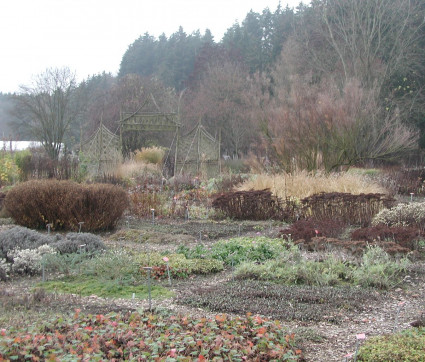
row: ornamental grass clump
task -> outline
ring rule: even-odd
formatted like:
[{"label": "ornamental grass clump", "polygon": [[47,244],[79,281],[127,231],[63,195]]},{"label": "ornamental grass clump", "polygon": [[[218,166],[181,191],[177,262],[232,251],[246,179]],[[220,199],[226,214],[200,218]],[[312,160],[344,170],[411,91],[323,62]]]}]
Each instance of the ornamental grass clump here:
[{"label": "ornamental grass clump", "polygon": [[243,191],[270,189],[273,195],[283,199],[289,198],[302,199],[321,192],[328,193],[336,192],[356,194],[379,193],[386,193],[385,189],[363,175],[343,172],[337,173],[298,171],[299,172],[285,173],[274,175],[268,175],[264,174],[258,175],[244,182],[237,190]]}]

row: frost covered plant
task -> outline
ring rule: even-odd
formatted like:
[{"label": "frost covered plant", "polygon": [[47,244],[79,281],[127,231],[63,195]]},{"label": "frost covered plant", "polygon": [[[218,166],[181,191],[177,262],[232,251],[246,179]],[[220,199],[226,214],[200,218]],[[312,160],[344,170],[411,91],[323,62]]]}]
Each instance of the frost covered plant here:
[{"label": "frost covered plant", "polygon": [[417,226],[424,230],[425,224],[425,202],[414,202],[407,204],[400,204],[390,209],[385,209],[381,211],[374,217],[372,221],[372,225],[384,224],[388,226]]},{"label": "frost covered plant", "polygon": [[30,229],[21,226],[17,226],[10,229],[4,231],[0,233],[0,257],[6,257],[7,260],[10,261],[7,256],[9,252],[15,249],[35,249],[40,246],[46,244],[52,244],[57,238],[50,235],[40,233]]},{"label": "frost covered plant", "polygon": [[43,245],[35,249],[22,249],[24,250],[16,249],[13,250],[8,253],[8,259],[13,260],[12,271],[17,274],[26,275],[35,275],[41,272],[43,256],[47,254],[54,254],[56,253],[55,249],[47,245]]},{"label": "frost covered plant", "polygon": [[10,270],[10,264],[4,259],[0,259],[0,281],[4,281],[8,278]]}]

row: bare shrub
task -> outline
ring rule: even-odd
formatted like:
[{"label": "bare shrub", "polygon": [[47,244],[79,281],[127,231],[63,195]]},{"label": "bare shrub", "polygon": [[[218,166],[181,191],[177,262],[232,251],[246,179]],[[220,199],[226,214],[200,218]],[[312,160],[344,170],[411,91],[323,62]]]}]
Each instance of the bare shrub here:
[{"label": "bare shrub", "polygon": [[40,181],[30,181],[18,185],[8,192],[5,202],[5,207],[18,224],[29,228],[42,229],[46,228],[46,224],[51,224],[53,229],[79,230],[79,222],[84,222],[85,231],[103,230],[113,228],[128,205],[127,193],[121,187],[103,184],[82,185],[69,181],[43,180]]}]

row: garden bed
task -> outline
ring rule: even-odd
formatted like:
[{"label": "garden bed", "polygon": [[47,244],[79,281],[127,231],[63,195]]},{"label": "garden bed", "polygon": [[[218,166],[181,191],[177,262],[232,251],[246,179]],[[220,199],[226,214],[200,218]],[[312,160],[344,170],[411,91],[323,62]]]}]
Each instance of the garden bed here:
[{"label": "garden bed", "polygon": [[[425,298],[425,270],[423,264],[415,263],[410,266],[403,282],[389,290],[366,289],[353,286],[320,287],[274,284],[269,281],[234,280],[233,269],[226,264],[224,271],[206,275],[191,275],[185,279],[173,279],[171,288],[167,278],[151,279],[154,285],[170,289],[175,294],[172,298],[152,299],[152,307],[159,313],[189,315],[193,318],[209,318],[214,320],[216,316],[226,312],[231,317],[245,317],[247,313],[259,313],[273,320],[278,319],[288,336],[294,334],[294,344],[301,349],[307,361],[340,361],[348,353],[354,351],[357,334],[365,333],[367,338],[407,328],[424,311],[423,302]],[[44,290],[40,277],[16,278],[0,285],[1,326],[27,326],[30,320],[32,325],[42,322],[47,316],[62,315],[72,316],[77,308],[82,314],[96,314],[142,312],[149,309],[149,301],[145,298],[110,298],[74,293],[70,296],[54,291],[49,293]],[[142,252],[174,252],[180,244],[193,248],[201,244],[211,248],[220,237],[251,236],[276,236],[282,228],[281,224],[266,222],[237,222],[189,221],[158,221],[154,224],[148,221],[137,221],[133,219],[122,223],[120,230],[101,234],[104,242],[110,247],[119,249],[123,247]],[[146,237],[136,238],[127,230],[137,230]],[[309,258],[320,259],[323,255],[309,252]],[[208,232],[199,237],[199,230]]]}]

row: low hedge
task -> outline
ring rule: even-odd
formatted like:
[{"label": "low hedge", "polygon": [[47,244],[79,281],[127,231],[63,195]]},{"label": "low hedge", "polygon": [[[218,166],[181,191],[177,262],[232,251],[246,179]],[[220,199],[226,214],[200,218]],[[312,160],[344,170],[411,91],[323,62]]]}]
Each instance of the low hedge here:
[{"label": "low hedge", "polygon": [[19,184],[9,191],[5,200],[5,207],[17,224],[34,229],[45,229],[47,224],[51,224],[53,230],[72,230],[77,231],[80,227],[79,223],[83,221],[82,230],[87,231],[107,230],[114,227],[128,205],[128,198],[125,190],[117,186],[102,184],[85,185],[70,181],[46,180],[35,180]]}]

